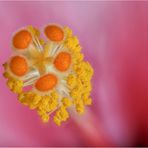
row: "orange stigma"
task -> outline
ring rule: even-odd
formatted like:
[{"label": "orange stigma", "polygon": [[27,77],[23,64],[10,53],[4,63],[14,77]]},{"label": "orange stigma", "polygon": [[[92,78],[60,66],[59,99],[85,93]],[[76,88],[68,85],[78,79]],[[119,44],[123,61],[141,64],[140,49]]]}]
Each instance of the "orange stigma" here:
[{"label": "orange stigma", "polygon": [[55,59],[54,64],[56,68],[57,69],[62,72],[66,71],[66,69],[67,71],[71,63],[71,55],[69,53],[65,52],[60,52]]},{"label": "orange stigma", "polygon": [[28,65],[25,59],[26,58],[24,58],[20,56],[15,56],[11,59],[10,64],[10,68],[12,72],[13,73],[18,76],[22,76],[26,74],[28,70]]},{"label": "orange stigma", "polygon": [[24,49],[28,47],[32,40],[32,37],[30,33],[26,30],[22,30],[20,31],[14,35],[13,40],[13,46],[16,48],[22,50],[20,49]]},{"label": "orange stigma", "polygon": [[56,41],[57,42],[62,41],[64,37],[64,33],[62,29],[62,28],[59,27],[55,25],[48,25],[45,29],[45,34],[48,38],[49,39],[52,41]]},{"label": "orange stigma", "polygon": [[45,92],[50,90],[54,88],[57,83],[57,77],[53,74],[49,73],[51,74],[47,74],[39,78],[35,84],[36,89],[40,91]]}]

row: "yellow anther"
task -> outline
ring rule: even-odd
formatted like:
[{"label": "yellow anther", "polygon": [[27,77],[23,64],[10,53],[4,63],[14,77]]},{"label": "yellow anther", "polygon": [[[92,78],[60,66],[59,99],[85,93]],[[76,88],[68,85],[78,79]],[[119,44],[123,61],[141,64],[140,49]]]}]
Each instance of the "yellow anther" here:
[{"label": "yellow anther", "polygon": [[41,102],[40,100],[39,109],[42,110],[43,110],[47,112],[50,112],[56,109],[58,105],[58,102],[56,97],[58,97],[55,95],[58,95],[54,92],[51,94],[55,97],[50,96],[52,95],[49,96],[45,95],[47,96],[43,96]]},{"label": "yellow anther", "polygon": [[75,89],[71,90],[70,94],[72,98],[75,98],[73,99],[77,98],[81,98],[81,93],[78,89]]},{"label": "yellow anther", "polygon": [[77,38],[78,37],[73,36],[71,37],[69,37],[65,42],[65,46],[70,49],[72,49],[76,47],[78,44],[79,46],[79,42]]},{"label": "yellow anther", "polygon": [[27,99],[31,100],[28,102],[28,107],[29,105],[30,109],[34,109],[37,108],[41,99],[41,96],[35,94],[31,94],[33,95],[29,95],[31,96]]},{"label": "yellow anther", "polygon": [[3,75],[5,78],[11,78],[10,74],[8,72],[4,72]]},{"label": "yellow anther", "polygon": [[61,106],[60,108],[56,113],[54,117],[54,122],[58,125],[60,125],[62,121],[66,121],[69,117],[69,114],[64,106]]},{"label": "yellow anther", "polygon": [[63,28],[63,29],[65,33],[65,35],[67,38],[72,36],[72,30],[66,26]]},{"label": "yellow anther", "polygon": [[57,92],[56,91],[52,91],[51,94],[51,95],[54,99],[58,99],[59,96]]},{"label": "yellow anther", "polygon": [[68,98],[64,98],[63,97],[62,102],[65,107],[70,107],[72,104],[71,100]]},{"label": "yellow anther", "polygon": [[27,106],[28,106],[28,102],[25,96],[25,93],[22,92],[18,94],[18,100],[23,104]]},{"label": "yellow anther", "polygon": [[73,74],[69,74],[67,78],[67,83],[69,87],[70,85],[70,88],[74,88],[76,85],[77,81],[76,80],[76,76]]},{"label": "yellow anther", "polygon": [[6,71],[8,64],[6,63],[4,63],[3,66]]},{"label": "yellow anther", "polygon": [[84,56],[84,55],[80,53],[76,53],[73,55],[73,59],[72,59],[75,64],[79,63],[83,60]]},{"label": "yellow anther", "polygon": [[7,82],[7,84],[11,91],[13,91],[15,93],[21,93],[22,92],[23,82],[21,80],[9,79]]},{"label": "yellow anther", "polygon": [[64,106],[61,106],[60,110],[60,114],[62,121],[66,121],[68,119],[69,115],[69,114]]},{"label": "yellow anther", "polygon": [[45,123],[47,123],[49,120],[49,115],[47,114],[45,114],[41,116],[42,121]]},{"label": "yellow anther", "polygon": [[24,97],[24,93],[22,92],[23,93],[19,93],[18,96],[18,100],[21,102],[22,101]]},{"label": "yellow anther", "polygon": [[38,107],[37,112],[39,116],[43,116],[45,113],[46,115],[46,111],[42,109],[41,111]]},{"label": "yellow anther", "polygon": [[33,104],[36,105],[39,103],[42,98],[42,97],[37,94],[35,94],[33,98]]},{"label": "yellow anther", "polygon": [[74,54],[79,53],[81,50],[82,49],[80,45],[78,46],[77,46],[74,48],[70,48],[69,50]]},{"label": "yellow anther", "polygon": [[84,112],[84,105],[82,101],[83,100],[79,100],[77,104],[76,105],[76,110],[79,114],[83,114]]},{"label": "yellow anther", "polygon": [[60,126],[61,124],[61,120],[55,116],[54,116],[53,120],[56,124],[56,125]]},{"label": "yellow anther", "polygon": [[39,105],[39,103],[42,98],[42,97],[32,92],[29,92],[25,93],[20,93],[18,96],[19,101],[23,104],[27,106],[29,106],[30,109],[36,109]]},{"label": "yellow anther", "polygon": [[90,98],[81,98],[83,99],[83,103],[86,105],[91,105],[92,103],[92,99]]},{"label": "yellow anther", "polygon": [[40,35],[40,33],[38,29],[30,25],[30,26],[27,27],[29,31],[30,31],[32,35],[39,37]]},{"label": "yellow anther", "polygon": [[43,110],[37,109],[37,111],[38,115],[42,118],[41,119],[44,123],[48,122],[50,117],[48,113],[44,110],[42,109]]}]

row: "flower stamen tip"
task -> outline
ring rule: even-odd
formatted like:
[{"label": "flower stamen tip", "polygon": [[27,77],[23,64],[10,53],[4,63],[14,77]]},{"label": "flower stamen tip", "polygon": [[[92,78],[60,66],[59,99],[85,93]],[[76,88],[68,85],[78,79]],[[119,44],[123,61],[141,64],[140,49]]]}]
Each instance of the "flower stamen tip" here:
[{"label": "flower stamen tip", "polygon": [[[18,94],[18,98],[19,102],[28,107],[32,110],[36,110],[41,119],[44,123],[48,122],[50,117],[53,117],[53,121],[59,126],[60,126],[62,122],[67,121],[70,116],[70,112],[68,111],[75,109],[79,114],[83,114],[85,111],[85,106],[93,104],[90,95],[92,89],[91,80],[93,73],[93,68],[88,62],[84,61],[84,56],[81,51],[81,47],[78,39],[73,33],[71,29],[65,26],[63,27],[59,25],[55,24],[48,24],[44,29],[44,33],[47,39],[44,41],[40,36],[40,32],[36,27],[30,26],[25,27],[13,35],[12,40],[12,47],[14,54],[5,64],[3,64],[5,70],[3,75],[7,80],[7,85],[12,92]],[[28,86],[31,86],[28,91]]]}]

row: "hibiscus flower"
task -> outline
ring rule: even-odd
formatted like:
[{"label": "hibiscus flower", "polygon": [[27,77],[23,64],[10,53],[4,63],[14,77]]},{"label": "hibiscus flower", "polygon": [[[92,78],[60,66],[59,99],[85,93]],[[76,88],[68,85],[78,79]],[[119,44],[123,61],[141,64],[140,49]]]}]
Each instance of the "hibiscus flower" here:
[{"label": "hibiscus flower", "polygon": [[[0,70],[1,74],[0,93],[0,146],[147,146],[148,144],[148,122],[147,118],[148,110],[148,94],[147,87],[148,81],[147,77],[148,73],[148,41],[148,3],[146,2],[87,2],[78,1],[74,2],[49,2],[0,2],[0,21],[1,19],[0,30],[1,33],[0,38]],[[12,33],[19,28],[30,25],[40,28],[44,27],[43,25],[52,22],[60,24],[64,26],[69,26],[78,38],[83,49],[83,53],[85,56],[85,60],[91,64],[94,70],[94,74],[92,82],[92,90],[91,95],[92,101],[92,105],[86,110],[84,115],[80,116],[74,113],[71,118],[59,127],[52,122],[46,123],[42,123],[34,111],[28,110],[28,108],[19,103],[16,95],[11,92],[7,87],[6,80],[2,75],[4,71],[2,64],[5,63],[12,53],[11,44]]]}]

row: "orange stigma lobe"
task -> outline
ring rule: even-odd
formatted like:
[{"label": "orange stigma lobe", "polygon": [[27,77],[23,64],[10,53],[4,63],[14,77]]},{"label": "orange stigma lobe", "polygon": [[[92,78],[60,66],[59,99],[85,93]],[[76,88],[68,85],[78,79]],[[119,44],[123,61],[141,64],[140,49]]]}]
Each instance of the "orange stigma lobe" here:
[{"label": "orange stigma lobe", "polygon": [[50,25],[46,27],[45,30],[45,34],[49,40],[50,39],[52,41],[58,42],[63,40],[64,36],[64,32],[63,32],[62,28],[59,27],[55,25]]},{"label": "orange stigma lobe", "polygon": [[26,59],[20,56],[15,56],[11,59],[10,64],[10,69],[12,72],[13,73],[18,76],[22,76],[26,74],[28,70],[28,65],[26,60],[24,60]]},{"label": "orange stigma lobe", "polygon": [[53,74],[47,74],[39,78],[35,84],[36,89],[40,91],[44,92],[48,91],[52,89],[56,86],[57,82],[57,77]]},{"label": "orange stigma lobe", "polygon": [[32,40],[32,37],[30,33],[26,30],[22,30],[20,31],[14,35],[13,40],[13,46],[18,49],[20,50],[24,49],[28,47]]},{"label": "orange stigma lobe", "polygon": [[62,72],[66,71],[66,69],[67,71],[71,63],[71,55],[69,53],[65,52],[60,52],[55,59],[54,64],[56,68],[57,69]]}]

